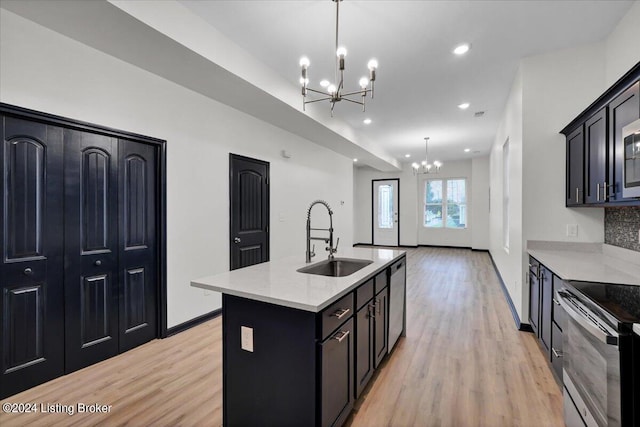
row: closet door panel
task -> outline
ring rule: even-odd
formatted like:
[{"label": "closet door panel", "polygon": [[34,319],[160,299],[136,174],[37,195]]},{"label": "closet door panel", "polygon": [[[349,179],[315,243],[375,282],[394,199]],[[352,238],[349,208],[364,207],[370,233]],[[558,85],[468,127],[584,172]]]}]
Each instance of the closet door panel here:
[{"label": "closet door panel", "polygon": [[2,146],[0,150],[0,174],[2,181],[0,204],[0,235],[2,257],[0,263],[0,399],[61,375],[64,369],[63,326],[63,250],[62,246],[63,214],[62,193],[63,183],[62,128],[3,115],[0,115],[2,127]]},{"label": "closet door panel", "polygon": [[120,298],[120,351],[125,351],[157,337],[157,312],[156,307],[157,285],[157,244],[156,240],[157,230],[156,218],[157,206],[157,154],[154,146],[126,140],[119,140],[119,171],[120,249],[120,277],[122,284]]},{"label": "closet door panel", "polygon": [[65,130],[65,313],[66,371],[70,372],[108,358],[118,353],[118,230],[117,139],[101,135],[73,130]]}]

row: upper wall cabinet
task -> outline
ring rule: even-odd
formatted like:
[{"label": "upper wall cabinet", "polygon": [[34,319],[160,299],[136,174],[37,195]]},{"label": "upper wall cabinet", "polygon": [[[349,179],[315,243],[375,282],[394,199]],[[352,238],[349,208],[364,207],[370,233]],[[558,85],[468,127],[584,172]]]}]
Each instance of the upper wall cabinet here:
[{"label": "upper wall cabinet", "polygon": [[623,182],[623,149],[622,128],[640,118],[640,62],[626,74],[560,132],[566,136],[566,207],[616,205],[640,205],[640,198],[622,198]]}]

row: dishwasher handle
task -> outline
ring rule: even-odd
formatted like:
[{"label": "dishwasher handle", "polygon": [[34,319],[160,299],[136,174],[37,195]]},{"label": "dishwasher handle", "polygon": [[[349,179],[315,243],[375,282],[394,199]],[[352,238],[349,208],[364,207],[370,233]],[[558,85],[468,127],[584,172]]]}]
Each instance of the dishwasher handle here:
[{"label": "dishwasher handle", "polygon": [[590,309],[584,306],[574,295],[563,289],[556,291],[556,298],[560,305],[574,321],[575,321],[586,331],[600,341],[608,345],[618,346],[619,334],[606,325],[602,322],[598,321],[597,315],[593,313]]}]

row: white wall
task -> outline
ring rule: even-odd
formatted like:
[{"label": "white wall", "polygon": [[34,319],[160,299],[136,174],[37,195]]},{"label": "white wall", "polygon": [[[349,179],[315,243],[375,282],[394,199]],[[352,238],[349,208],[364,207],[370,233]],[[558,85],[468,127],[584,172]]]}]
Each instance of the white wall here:
[{"label": "white wall", "polygon": [[474,249],[489,249],[490,234],[489,225],[489,211],[490,205],[489,200],[490,190],[490,160],[489,156],[472,158],[472,173],[471,180],[472,186],[471,197],[471,201],[473,208],[471,212],[471,247]]},{"label": "white wall", "polygon": [[635,1],[628,12],[621,20],[606,40],[606,59],[605,63],[606,71],[606,77],[605,86],[608,87],[612,85],[640,60],[640,1]]},{"label": "white wall", "polygon": [[404,164],[402,172],[398,173],[387,173],[378,171],[368,167],[354,167],[354,196],[354,243],[372,243],[371,231],[372,221],[371,211],[372,203],[371,181],[375,179],[383,179],[400,178],[400,213],[399,217],[400,225],[400,245],[411,246],[417,245],[416,225],[417,221],[416,179],[409,164]]},{"label": "white wall", "polygon": [[[326,199],[334,208],[334,226],[343,246],[352,246],[353,227],[352,160],[168,81],[67,38],[0,8],[0,100],[7,103],[155,137],[167,140],[167,219],[168,327],[173,326],[220,307],[220,295],[203,296],[203,291],[189,287],[190,279],[228,270],[228,156],[229,152],[258,158],[271,162],[271,260],[292,254],[304,257],[306,208],[311,201],[318,198]],[[289,151],[293,157],[285,160],[279,155],[282,149]]]},{"label": "white wall", "polygon": [[[490,156],[490,184],[491,192],[489,221],[490,233],[490,253],[504,281],[519,317],[523,320],[523,287],[521,278],[523,270],[521,249],[522,245],[522,141],[523,135],[522,112],[523,108],[522,89],[522,69],[518,68],[492,148]],[[503,159],[502,152],[504,144],[509,139],[509,178],[510,198],[509,221],[509,250],[505,249],[503,242]]]}]

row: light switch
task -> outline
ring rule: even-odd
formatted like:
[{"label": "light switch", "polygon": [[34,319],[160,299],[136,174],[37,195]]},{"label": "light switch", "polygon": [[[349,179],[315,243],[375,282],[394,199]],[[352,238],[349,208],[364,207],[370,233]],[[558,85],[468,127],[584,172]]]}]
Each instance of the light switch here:
[{"label": "light switch", "polygon": [[578,225],[576,224],[567,224],[566,233],[568,237],[577,237],[578,229]]},{"label": "light switch", "polygon": [[241,326],[241,348],[246,351],[253,352],[254,351],[253,340],[253,328],[248,327],[244,326]]}]

